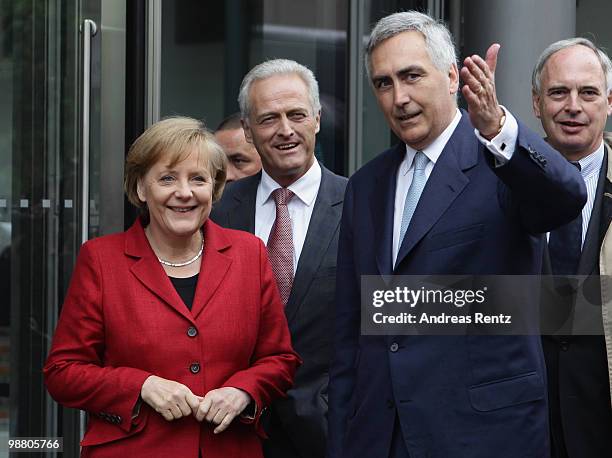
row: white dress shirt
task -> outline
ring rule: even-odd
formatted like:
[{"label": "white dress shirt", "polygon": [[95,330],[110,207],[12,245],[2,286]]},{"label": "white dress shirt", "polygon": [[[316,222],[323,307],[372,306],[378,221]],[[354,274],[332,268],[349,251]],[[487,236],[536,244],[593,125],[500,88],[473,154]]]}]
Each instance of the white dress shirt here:
[{"label": "white dress shirt", "polygon": [[[593,152],[578,161],[581,168],[580,172],[587,189],[587,201],[583,208],[581,213],[582,219],[582,230],[581,247],[583,246],[588,229],[593,208],[599,177],[604,157],[604,143],[602,139],[600,146]],[[550,233],[547,233],[547,240],[549,239]]]},{"label": "white dress shirt", "polygon": [[[308,229],[318,191],[320,186],[322,173],[321,168],[316,159],[309,170],[287,188],[295,194],[288,204],[288,210],[291,221],[294,250],[293,266],[295,274]],[[255,233],[266,245],[276,217],[276,205],[271,193],[281,186],[262,169],[262,177],[257,190],[255,210]]]},{"label": "white dress shirt", "polygon": [[[406,154],[398,169],[394,208],[393,247],[393,265],[395,265],[401,244],[399,237],[405,199],[413,177],[414,171],[413,161],[417,151],[406,145]],[[493,155],[497,166],[501,166],[511,159],[513,155],[518,134],[518,123],[511,113],[502,106],[506,116],[506,120],[500,133],[489,142],[475,130],[476,137],[485,145]],[[429,160],[424,173],[428,179],[444,148],[461,120],[461,112],[457,109],[454,118],[444,131],[428,146],[422,150]]]},{"label": "white dress shirt", "polygon": [[603,140],[601,144],[594,152],[578,161],[581,167],[580,172],[587,188],[587,201],[582,210],[582,243],[584,244],[593,208],[600,173],[604,157],[604,145]]}]

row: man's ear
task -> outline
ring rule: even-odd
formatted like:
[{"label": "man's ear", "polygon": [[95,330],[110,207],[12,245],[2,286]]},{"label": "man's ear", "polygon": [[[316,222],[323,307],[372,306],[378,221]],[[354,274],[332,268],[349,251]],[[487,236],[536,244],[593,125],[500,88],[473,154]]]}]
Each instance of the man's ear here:
[{"label": "man's ear", "polygon": [[249,123],[245,118],[241,118],[241,123],[244,133],[245,138],[248,143],[253,144],[252,134]]},{"label": "man's ear", "polygon": [[612,115],[612,91],[609,91],[608,94],[607,98],[608,106],[607,115],[610,116]]},{"label": "man's ear", "polygon": [[541,118],[540,105],[540,95],[538,94],[533,90],[532,91],[532,105],[533,111],[535,116],[539,119]]},{"label": "man's ear", "polygon": [[317,124],[315,133],[318,133],[320,130],[321,111],[322,110],[319,110],[315,117],[316,122]]},{"label": "man's ear", "polygon": [[450,82],[449,86],[451,95],[452,94],[456,94],[458,92],[459,88],[459,72],[456,64],[454,62],[449,69],[448,77]]}]

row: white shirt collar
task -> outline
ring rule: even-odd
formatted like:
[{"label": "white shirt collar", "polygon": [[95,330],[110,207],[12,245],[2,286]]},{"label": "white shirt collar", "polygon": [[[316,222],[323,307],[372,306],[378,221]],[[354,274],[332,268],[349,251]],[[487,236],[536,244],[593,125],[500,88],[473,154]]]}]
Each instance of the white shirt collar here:
[{"label": "white shirt collar", "polygon": [[[453,133],[461,119],[461,113],[459,109],[456,109],[456,113],[452,121],[440,135],[428,146],[422,150],[429,160],[435,165],[443,150]],[[414,149],[406,145],[406,155],[399,172],[404,175],[409,171],[412,166],[417,150]]]},{"label": "white shirt collar", "polygon": [[584,157],[578,161],[580,165],[581,169],[581,174],[585,180],[593,174],[599,174],[603,162],[604,154],[604,143],[602,138],[602,141],[597,149],[589,155]]},{"label": "white shirt collar", "polygon": [[[322,174],[321,168],[316,158],[307,172],[288,187],[305,205],[309,206],[313,205],[316,199]],[[260,184],[261,194],[259,192],[256,204],[259,206],[264,205],[271,197],[271,193],[275,190],[282,187],[262,168],[262,176]]]}]

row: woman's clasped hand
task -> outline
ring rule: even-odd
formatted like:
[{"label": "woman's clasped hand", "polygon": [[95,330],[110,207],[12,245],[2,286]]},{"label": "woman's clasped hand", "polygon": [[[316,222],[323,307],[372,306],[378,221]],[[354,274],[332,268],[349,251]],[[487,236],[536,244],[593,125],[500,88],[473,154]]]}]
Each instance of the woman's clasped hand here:
[{"label": "woman's clasped hand", "polygon": [[152,375],[146,379],[141,389],[141,398],[157,412],[169,421],[192,415],[199,421],[205,420],[216,425],[214,433],[219,433],[225,430],[237,416],[241,414],[251,401],[250,396],[242,390],[232,387],[223,387],[209,391],[204,397],[194,395],[187,386],[177,382]]}]

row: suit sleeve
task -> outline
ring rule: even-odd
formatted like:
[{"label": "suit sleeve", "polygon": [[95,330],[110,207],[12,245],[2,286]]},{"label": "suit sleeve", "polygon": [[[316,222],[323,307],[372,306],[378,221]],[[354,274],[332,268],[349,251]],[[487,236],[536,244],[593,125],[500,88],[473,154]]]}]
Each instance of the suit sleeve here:
[{"label": "suit sleeve", "polygon": [[300,359],[292,348],[290,335],[281,300],[265,248],[262,242],[258,239],[259,260],[260,264],[253,267],[259,270],[261,280],[259,325],[257,339],[251,359],[251,366],[247,369],[237,372],[230,377],[223,385],[238,388],[247,392],[252,397],[256,404],[256,422],[260,417],[263,407],[268,406],[273,398],[282,397],[292,385],[296,369],[301,363]]},{"label": "suit sleeve", "polygon": [[349,406],[356,379],[355,366],[358,352],[360,321],[360,286],[355,273],[353,245],[353,214],[354,196],[352,180],[349,180],[345,196],[339,239],[336,284],[336,308],[334,326],[334,356],[330,370],[329,391],[329,421],[327,454],[329,458],[342,456],[342,446],[344,439],[347,421],[349,417]]},{"label": "suit sleeve", "polygon": [[[274,408],[282,421],[282,428],[296,448],[305,456],[322,457],[325,452],[328,424],[327,420],[328,410],[328,387],[329,377],[327,371],[316,370],[317,372],[312,371],[305,377],[300,375],[300,370],[297,374],[294,388],[288,391],[286,398],[274,404]],[[305,366],[308,361],[305,354]],[[273,430],[271,436],[274,441]]]},{"label": "suit sleeve", "polygon": [[104,365],[105,341],[105,328],[102,298],[103,280],[101,266],[90,241],[81,247],[75,268],[54,336],[50,352],[43,371],[47,388],[52,397],[58,402],[68,407],[81,409],[96,415],[114,417],[119,427],[128,432],[140,419],[131,420],[133,410],[139,398],[142,385],[150,373],[139,369],[127,367],[112,367]]},{"label": "suit sleeve", "polygon": [[495,167],[491,159],[490,164],[503,183],[497,195],[503,208],[515,207],[523,226],[530,234],[538,234],[548,232],[572,220],[579,214],[587,199],[586,187],[579,171],[535,133],[530,130],[519,121],[519,133],[515,152],[510,161],[500,167]]}]

